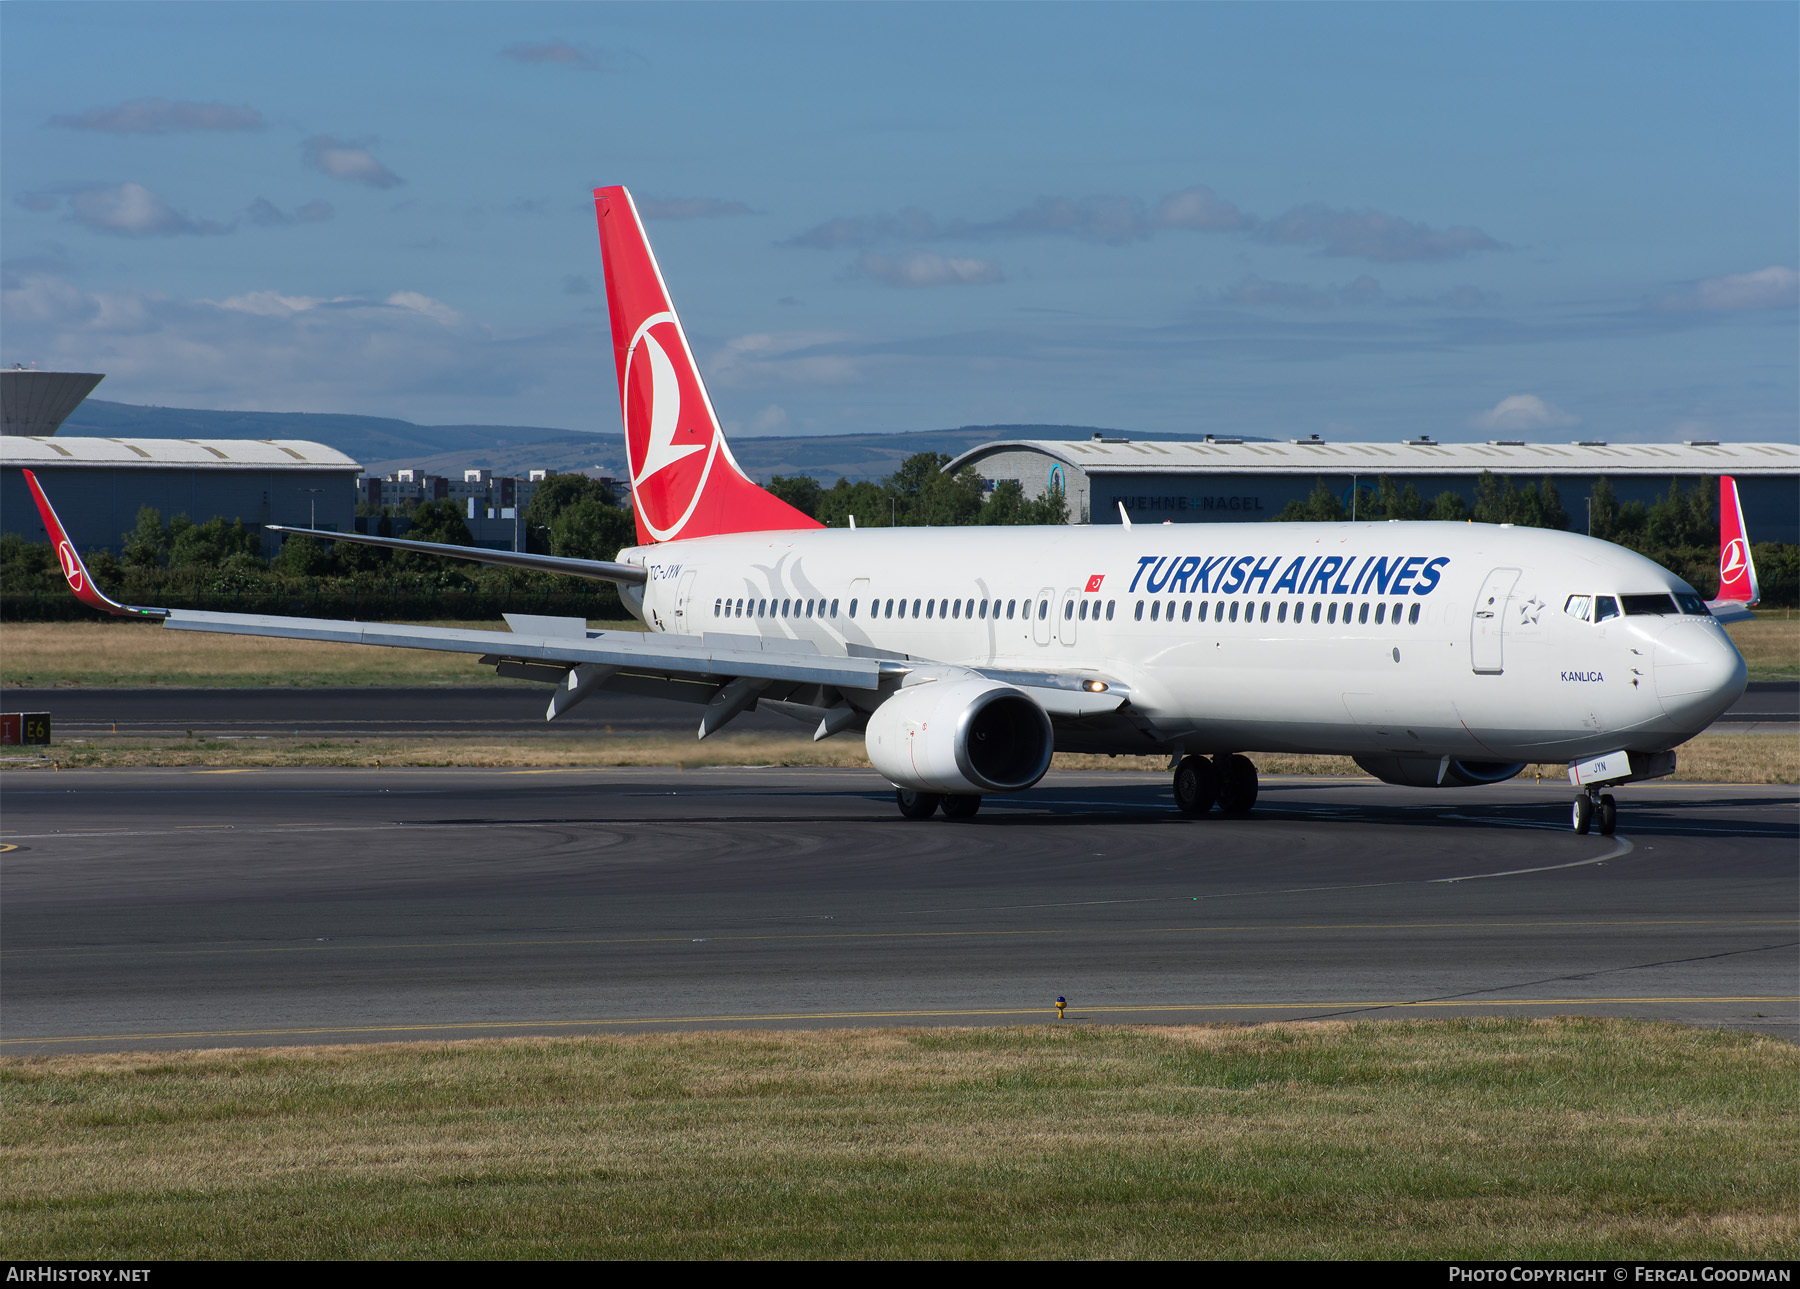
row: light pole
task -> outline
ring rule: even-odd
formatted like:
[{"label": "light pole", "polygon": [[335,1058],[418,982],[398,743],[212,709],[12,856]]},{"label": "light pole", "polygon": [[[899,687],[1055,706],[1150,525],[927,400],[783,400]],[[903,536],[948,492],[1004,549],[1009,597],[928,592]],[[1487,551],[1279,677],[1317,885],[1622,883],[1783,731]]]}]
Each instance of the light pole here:
[{"label": "light pole", "polygon": [[312,494],[310,498],[310,514],[309,527],[316,530],[316,496],[324,490],[320,488],[304,488],[296,491]]}]

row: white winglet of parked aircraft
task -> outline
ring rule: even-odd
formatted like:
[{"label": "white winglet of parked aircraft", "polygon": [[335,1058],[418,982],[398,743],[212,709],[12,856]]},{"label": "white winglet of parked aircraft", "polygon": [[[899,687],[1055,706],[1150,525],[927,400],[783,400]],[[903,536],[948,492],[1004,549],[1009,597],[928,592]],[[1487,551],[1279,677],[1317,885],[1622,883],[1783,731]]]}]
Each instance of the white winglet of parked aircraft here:
[{"label": "white winglet of parked aircraft", "polygon": [[501,674],[553,683],[548,720],[602,689],[695,703],[701,739],[757,706],[810,724],[817,738],[861,730],[872,764],[891,782],[906,817],[972,817],[984,794],[1023,791],[1044,776],[1055,750],[1171,756],[1177,805],[1191,815],[1248,813],[1258,794],[1250,751],[1345,754],[1382,781],[1425,788],[1497,783],[1536,761],[1569,763],[1575,831],[1613,832],[1617,811],[1606,788],[1672,773],[1675,748],[1707,727],[1744,692],[1747,669],[1718,620],[1756,601],[1735,486],[1725,479],[1718,615],[1686,583],[1639,554],[1582,535],[1505,525],[1411,522],[932,529],[826,529],[753,483],[733,459],[629,194],[616,186],[595,194],[639,545],[607,563],[288,528],[281,531],[612,581],[649,632],[592,631],[581,619],[506,615],[510,631],[479,631],[123,606],[97,590],[34,476],[26,474],[74,594],[104,612],[159,619],[164,628],[474,653]]}]

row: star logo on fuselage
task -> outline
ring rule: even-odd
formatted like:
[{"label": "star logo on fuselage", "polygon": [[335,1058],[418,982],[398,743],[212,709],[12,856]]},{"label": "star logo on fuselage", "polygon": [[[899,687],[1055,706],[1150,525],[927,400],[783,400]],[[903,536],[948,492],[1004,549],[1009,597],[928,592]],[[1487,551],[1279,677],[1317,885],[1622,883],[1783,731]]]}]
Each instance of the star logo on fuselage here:
[{"label": "star logo on fuselage", "polygon": [[1535,596],[1520,605],[1520,625],[1535,625],[1539,623],[1539,616],[1544,606],[1542,601]]}]

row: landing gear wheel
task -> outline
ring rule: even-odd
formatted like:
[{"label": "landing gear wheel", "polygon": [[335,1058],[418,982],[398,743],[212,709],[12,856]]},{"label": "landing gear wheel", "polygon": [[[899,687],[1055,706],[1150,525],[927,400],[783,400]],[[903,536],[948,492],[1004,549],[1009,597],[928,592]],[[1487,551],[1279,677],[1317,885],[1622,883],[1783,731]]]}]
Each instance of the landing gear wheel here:
[{"label": "landing gear wheel", "polygon": [[941,794],[921,792],[897,787],[895,794],[898,807],[901,813],[905,818],[917,820],[930,818],[937,810],[942,800]]},{"label": "landing gear wheel", "polygon": [[1616,828],[1617,814],[1616,802],[1611,794],[1604,794],[1599,799],[1597,813],[1598,832],[1603,836],[1613,836]]},{"label": "landing gear wheel", "polygon": [[950,819],[963,820],[974,818],[981,805],[983,798],[979,795],[945,795],[942,799],[941,809],[945,817]]},{"label": "landing gear wheel", "polygon": [[1201,816],[1210,812],[1219,796],[1220,776],[1212,762],[1200,756],[1186,756],[1179,763],[1174,773],[1173,788],[1176,804],[1183,813],[1194,816]]},{"label": "landing gear wheel", "polygon": [[1585,794],[1574,799],[1572,810],[1572,830],[1578,835],[1587,835],[1593,820],[1595,809],[1593,801]]},{"label": "landing gear wheel", "polygon": [[1216,757],[1214,763],[1219,775],[1218,803],[1222,813],[1228,816],[1241,816],[1251,812],[1258,795],[1258,776],[1254,764],[1246,757],[1240,754]]}]

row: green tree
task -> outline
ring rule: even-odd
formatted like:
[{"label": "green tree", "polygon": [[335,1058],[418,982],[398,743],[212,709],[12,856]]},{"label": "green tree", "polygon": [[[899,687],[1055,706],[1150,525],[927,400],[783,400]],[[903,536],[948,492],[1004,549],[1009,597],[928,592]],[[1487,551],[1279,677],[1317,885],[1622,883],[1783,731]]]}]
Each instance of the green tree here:
[{"label": "green tree", "polygon": [[1333,522],[1347,520],[1348,513],[1337,495],[1327,484],[1323,476],[1316,477],[1314,489],[1304,501],[1290,501],[1276,519],[1280,522]]},{"label": "green tree", "polygon": [[1608,480],[1604,476],[1597,478],[1591,489],[1588,504],[1588,535],[1604,540],[1611,540],[1618,529],[1619,507],[1614,491]]},{"label": "green tree", "polygon": [[588,496],[562,509],[557,515],[551,530],[551,545],[557,556],[612,561],[623,548],[636,545],[635,525],[630,513],[597,497]]},{"label": "green tree", "polygon": [[880,486],[868,479],[852,483],[846,478],[840,478],[831,489],[822,491],[813,517],[830,527],[847,527],[852,516],[859,527],[887,527],[890,522],[890,497]]},{"label": "green tree", "polygon": [[163,524],[158,510],[146,505],[139,509],[135,528],[124,535],[121,560],[127,567],[146,568],[164,567],[167,563],[169,552],[169,535]]},{"label": "green tree", "polygon": [[816,479],[806,475],[782,476],[772,476],[767,485],[767,490],[780,499],[809,517],[817,519],[824,490]]},{"label": "green tree", "polygon": [[322,543],[311,537],[297,534],[287,536],[270,566],[277,572],[289,576],[312,578],[327,576],[334,571],[331,555]]},{"label": "green tree", "polygon": [[[550,476],[537,486],[524,514],[527,550],[537,553],[549,553],[557,520],[566,509],[583,502],[592,502],[615,509],[624,516],[633,537],[619,545],[630,545],[635,543],[635,527],[631,522],[629,510],[617,504],[610,486],[582,474],[560,474]],[[600,558],[613,559],[612,552]]]},{"label": "green tree", "polygon": [[1463,522],[1470,516],[1466,499],[1459,493],[1447,490],[1438,494],[1433,503],[1429,518],[1436,521],[1447,522]]}]

